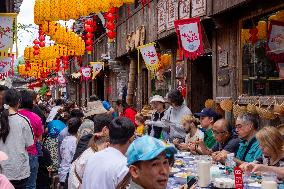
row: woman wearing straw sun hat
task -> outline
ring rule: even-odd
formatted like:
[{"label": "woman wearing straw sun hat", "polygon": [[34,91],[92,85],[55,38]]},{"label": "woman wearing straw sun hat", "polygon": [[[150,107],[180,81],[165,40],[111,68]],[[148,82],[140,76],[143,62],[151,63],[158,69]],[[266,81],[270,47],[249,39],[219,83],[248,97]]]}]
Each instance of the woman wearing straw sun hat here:
[{"label": "woman wearing straw sun hat", "polygon": [[2,151],[0,151],[0,188],[3,189],[15,189],[13,185],[10,182],[6,176],[2,174],[2,170],[1,163],[2,161],[6,161],[8,158],[7,154]]},{"label": "woman wearing straw sun hat", "polygon": [[161,121],[162,117],[164,116],[165,108],[165,101],[163,97],[159,95],[154,95],[150,101],[150,103],[152,107],[155,111],[152,115],[151,118],[151,120],[147,120],[145,123],[147,126],[148,124],[148,134],[156,138],[161,138],[161,134],[163,129],[160,127],[154,126],[153,123],[157,121]]}]

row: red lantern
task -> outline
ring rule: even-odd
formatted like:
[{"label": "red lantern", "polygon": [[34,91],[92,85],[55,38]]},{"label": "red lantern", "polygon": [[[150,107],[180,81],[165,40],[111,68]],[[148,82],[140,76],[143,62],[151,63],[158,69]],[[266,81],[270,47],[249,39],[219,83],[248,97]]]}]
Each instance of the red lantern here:
[{"label": "red lantern", "polygon": [[39,46],[38,45],[34,45],[33,48],[34,50],[38,50],[39,48]]},{"label": "red lantern", "polygon": [[94,30],[92,29],[94,28],[88,25],[89,26],[85,27],[85,30],[88,32],[92,33]]},{"label": "red lantern", "polygon": [[92,45],[93,44],[93,40],[91,39],[87,39],[86,42],[87,45]]},{"label": "red lantern", "polygon": [[36,55],[40,54],[39,53],[39,50],[34,50],[33,54]]},{"label": "red lantern", "polygon": [[91,25],[89,26],[93,25],[93,20],[92,19],[88,19],[85,23],[88,25]]},{"label": "red lantern", "polygon": [[111,13],[107,13],[105,16],[105,18],[109,21],[114,21],[115,20],[115,16]]},{"label": "red lantern", "polygon": [[112,22],[107,22],[106,27],[107,29],[113,31],[115,28],[115,24]]},{"label": "red lantern", "polygon": [[36,45],[40,44],[38,43],[40,42],[36,39],[32,42]]},{"label": "red lantern", "polygon": [[41,41],[39,44],[40,47],[45,47],[45,42]]},{"label": "red lantern", "polygon": [[67,56],[62,56],[62,60],[67,61],[68,61],[69,57]]},{"label": "red lantern", "polygon": [[116,12],[116,8],[112,7],[108,12],[114,14]]},{"label": "red lantern", "polygon": [[93,38],[94,35],[93,34],[88,32],[86,35],[87,38]]},{"label": "red lantern", "polygon": [[116,34],[114,31],[109,31],[108,30],[107,35],[109,39],[114,39]]},{"label": "red lantern", "polygon": [[92,45],[88,45],[86,48],[87,51],[90,52],[93,50],[93,46]]},{"label": "red lantern", "polygon": [[44,35],[40,35],[39,38],[40,41],[44,41],[45,40],[45,36]]}]

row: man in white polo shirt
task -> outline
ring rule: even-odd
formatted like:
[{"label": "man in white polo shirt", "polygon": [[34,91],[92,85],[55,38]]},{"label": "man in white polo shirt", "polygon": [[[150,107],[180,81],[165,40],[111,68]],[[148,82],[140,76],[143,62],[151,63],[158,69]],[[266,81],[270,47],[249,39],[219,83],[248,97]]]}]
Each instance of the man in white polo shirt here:
[{"label": "man in white polo shirt", "polygon": [[129,146],[134,139],[135,126],[128,118],[120,117],[113,120],[109,128],[110,145],[111,146],[101,151],[96,153],[92,158],[88,160],[83,177],[82,189],[115,189],[117,185],[121,182],[128,172],[127,161],[125,154]]}]

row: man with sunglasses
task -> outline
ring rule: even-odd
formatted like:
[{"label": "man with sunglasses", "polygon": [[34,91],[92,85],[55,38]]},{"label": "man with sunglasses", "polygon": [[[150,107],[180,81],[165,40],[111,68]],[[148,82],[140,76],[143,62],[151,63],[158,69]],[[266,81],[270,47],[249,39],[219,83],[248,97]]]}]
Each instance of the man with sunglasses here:
[{"label": "man with sunglasses", "polygon": [[213,124],[212,128],[212,132],[214,137],[216,141],[216,144],[211,148],[213,149],[208,149],[205,145],[201,143],[200,142],[199,147],[197,150],[198,153],[206,155],[212,155],[213,160],[218,161],[224,162],[226,158],[227,154],[232,153],[236,154],[238,150],[239,146],[240,139],[234,136],[232,131],[232,127],[231,126],[227,120],[222,118],[218,120]]},{"label": "man with sunglasses", "polygon": [[234,136],[232,129],[232,127],[229,122],[225,119],[221,119],[217,121],[216,121],[213,126],[213,134],[215,138],[217,143],[212,149],[212,156],[213,160],[218,161],[224,161],[227,154],[232,153],[236,154],[238,150],[239,146],[240,140],[239,138]]}]

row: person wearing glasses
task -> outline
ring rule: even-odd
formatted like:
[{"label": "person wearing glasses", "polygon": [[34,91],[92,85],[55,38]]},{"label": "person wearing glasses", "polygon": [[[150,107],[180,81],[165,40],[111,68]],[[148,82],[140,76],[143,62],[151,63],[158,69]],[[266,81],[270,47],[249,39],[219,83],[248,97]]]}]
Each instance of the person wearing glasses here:
[{"label": "person wearing glasses", "polygon": [[258,119],[253,115],[249,113],[245,113],[243,114],[238,116],[236,120],[236,124],[235,126],[238,136],[241,140],[238,151],[237,151],[235,160],[238,165],[239,165],[245,162],[252,162],[260,157],[262,157],[262,151],[258,142],[255,136],[257,132],[258,126]]},{"label": "person wearing glasses", "polygon": [[219,162],[224,162],[227,155],[227,154],[232,153],[236,154],[238,150],[239,146],[240,140],[238,137],[234,136],[232,127],[229,122],[225,119],[221,119],[217,121],[216,121],[213,126],[213,134],[217,142],[217,143],[212,149],[213,152],[212,155],[213,160]]},{"label": "person wearing glasses", "polygon": [[222,162],[226,159],[226,155],[230,153],[232,153],[236,154],[238,150],[240,141],[240,139],[236,137],[234,137],[231,126],[227,120],[222,118],[218,120],[213,124],[212,128],[212,132],[214,137],[216,141],[216,144],[211,148],[213,149],[209,149],[203,144],[205,143],[200,143],[200,144],[197,148],[197,153],[205,155],[212,155],[213,160]]}]

